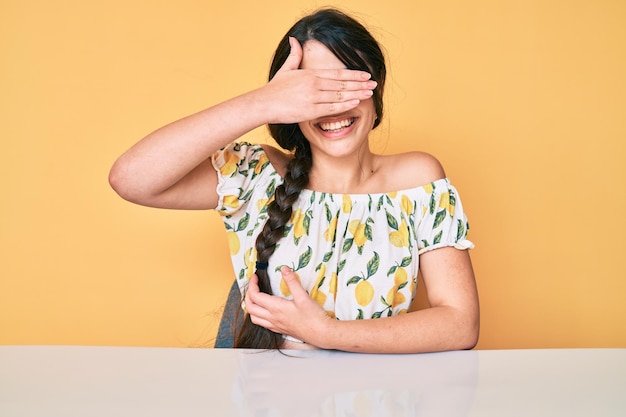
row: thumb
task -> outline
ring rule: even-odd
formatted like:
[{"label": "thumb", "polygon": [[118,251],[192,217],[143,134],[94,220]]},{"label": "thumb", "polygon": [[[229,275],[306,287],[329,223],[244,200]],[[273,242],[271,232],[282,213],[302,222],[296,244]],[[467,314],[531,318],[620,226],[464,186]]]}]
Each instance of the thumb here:
[{"label": "thumb", "polygon": [[289,55],[279,71],[280,72],[288,70],[296,70],[299,68],[302,58],[302,48],[298,40],[293,37],[289,37],[290,51]]},{"label": "thumb", "polygon": [[282,278],[289,289],[294,298],[304,295],[308,295],[304,289],[300,281],[294,272],[287,266],[283,266],[281,269]]}]

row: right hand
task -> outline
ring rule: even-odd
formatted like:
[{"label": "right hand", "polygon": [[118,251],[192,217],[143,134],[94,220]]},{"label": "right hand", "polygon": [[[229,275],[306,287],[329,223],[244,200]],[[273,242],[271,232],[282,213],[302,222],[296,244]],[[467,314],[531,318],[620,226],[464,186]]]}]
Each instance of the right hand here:
[{"label": "right hand", "polygon": [[317,69],[313,70],[299,69],[303,54],[301,44],[294,38],[290,36],[289,40],[291,48],[290,54],[283,65],[268,84],[263,88],[270,112],[269,123],[284,124],[297,123],[315,119],[321,117],[344,112],[356,107],[363,100],[370,98],[377,83],[370,79],[372,75],[363,71],[343,69]]}]

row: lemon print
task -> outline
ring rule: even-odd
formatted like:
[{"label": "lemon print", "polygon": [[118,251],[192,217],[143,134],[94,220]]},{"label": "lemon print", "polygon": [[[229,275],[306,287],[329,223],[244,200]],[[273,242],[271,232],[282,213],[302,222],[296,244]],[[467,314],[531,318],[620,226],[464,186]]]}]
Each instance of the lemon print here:
[{"label": "lemon print", "polygon": [[394,276],[394,282],[396,286],[398,286],[408,281],[408,276],[406,271],[404,268],[398,267],[400,268],[397,268],[395,273]]},{"label": "lemon print", "polygon": [[365,232],[366,223],[362,223],[358,219],[350,221],[348,229],[353,234],[354,238],[354,242],[357,246],[362,247],[365,243],[367,239]]},{"label": "lemon print", "polygon": [[239,252],[240,248],[240,242],[239,238],[236,233],[237,232],[232,231],[228,231],[227,233],[227,237],[231,255],[232,256],[236,255]]},{"label": "lemon print", "polygon": [[237,196],[231,195],[226,195],[223,200],[223,202],[224,206],[233,208],[237,208],[239,205],[239,200]]},{"label": "lemon print", "polygon": [[270,161],[265,153],[261,153],[259,157],[258,162],[254,169],[254,174],[259,174],[263,167]]},{"label": "lemon print", "polygon": [[401,207],[404,213],[408,215],[412,215],[413,213],[414,208],[413,203],[409,198],[408,196],[404,195],[403,195],[401,199]]},{"label": "lemon print", "polygon": [[334,272],[333,271],[329,285],[329,293],[336,295],[337,287],[337,274]]},{"label": "lemon print", "polygon": [[356,300],[359,305],[364,306],[368,305],[372,301],[374,294],[374,290],[373,286],[369,282],[365,280],[361,280],[356,286],[355,291]]},{"label": "lemon print", "polygon": [[304,219],[305,215],[301,209],[297,209],[295,213],[294,213],[292,217],[292,221],[294,225],[294,237],[296,240],[301,238],[306,232],[304,225]]},{"label": "lemon print", "polygon": [[430,183],[423,186],[424,189],[427,194],[431,194],[433,191],[433,185],[434,184]]},{"label": "lemon print", "polygon": [[333,241],[335,237],[335,233],[338,220],[335,216],[331,221],[328,228],[325,232],[324,235],[324,239],[329,242]]},{"label": "lemon print", "polygon": [[406,223],[403,219],[397,231],[394,231],[389,234],[390,243],[397,247],[409,247],[409,231]]},{"label": "lemon print", "polygon": [[259,199],[256,204],[258,210],[261,211],[268,203],[268,199]]},{"label": "lemon print", "polygon": [[449,209],[450,203],[450,193],[448,192],[444,192],[446,193],[442,193],[440,198],[439,205],[440,208]]},{"label": "lemon print", "polygon": [[350,213],[352,209],[352,203],[351,199],[349,195],[343,195],[343,199],[342,210],[344,213]]},{"label": "lemon print", "polygon": [[236,154],[228,150],[224,150],[224,157],[225,163],[220,169],[220,173],[224,176],[229,176],[235,172],[237,168],[237,163],[239,159]]},{"label": "lemon print", "polygon": [[[282,294],[286,297],[287,297],[291,296],[291,293],[287,284],[283,278],[281,278],[280,286],[280,290]],[[300,276],[295,272],[293,272],[298,280],[301,281]]]},{"label": "lemon print", "polygon": [[244,261],[246,266],[247,272],[247,278],[251,277],[255,270],[255,256],[253,255],[254,249],[255,248],[250,248],[245,252]]},{"label": "lemon print", "polygon": [[316,289],[315,288],[315,293],[314,295],[312,291],[311,297],[321,306],[322,306],[325,304],[327,296],[324,292],[319,291]]},{"label": "lemon print", "polygon": [[393,306],[397,306],[405,302],[406,300],[406,298],[402,292],[396,292],[393,298],[393,302],[392,304]]}]

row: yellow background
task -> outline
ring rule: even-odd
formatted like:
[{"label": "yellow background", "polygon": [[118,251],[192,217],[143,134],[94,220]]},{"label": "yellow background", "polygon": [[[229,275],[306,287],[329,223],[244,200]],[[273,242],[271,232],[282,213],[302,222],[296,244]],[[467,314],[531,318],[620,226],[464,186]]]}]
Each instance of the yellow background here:
[{"label": "yellow background", "polygon": [[[327,3],[295,0],[223,2],[184,0],[167,2],[115,0],[105,2],[6,0],[0,4],[0,195],[0,344],[54,344],[184,346],[210,345],[215,333],[219,311],[233,278],[223,228],[216,213],[157,210],[132,205],[118,198],[107,184],[108,171],[115,158],[134,142],[161,125],[264,83],[271,54],[283,33],[300,15]],[[476,249],[472,253],[481,297],[482,329],[479,348],[584,347],[626,347],[626,275],[623,265],[626,228],[626,3],[622,1],[493,0],[413,1],[353,0],[333,3],[363,20],[388,50],[390,74],[387,93],[387,118],[373,139],[374,149],[385,153],[415,149],[431,152],[442,161],[468,209]],[[269,140],[265,129],[257,129],[246,138],[261,142]]]}]

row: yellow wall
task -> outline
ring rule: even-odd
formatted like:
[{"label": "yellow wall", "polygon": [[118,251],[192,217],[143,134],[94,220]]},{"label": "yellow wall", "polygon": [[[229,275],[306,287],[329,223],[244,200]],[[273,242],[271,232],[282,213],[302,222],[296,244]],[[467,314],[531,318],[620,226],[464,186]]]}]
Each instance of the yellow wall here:
[{"label": "yellow wall", "polygon": [[[216,213],[165,211],[134,206],[119,199],[107,184],[108,169],[116,157],[135,141],[162,124],[259,85],[265,80],[269,59],[280,36],[303,13],[326,3],[313,1],[244,2],[113,0],[105,2],[6,0],[0,4],[0,260],[0,344],[61,344],[190,346],[214,337],[218,311],[232,279],[223,229]],[[626,231],[626,121],[626,3],[622,1],[492,0],[461,1],[356,0],[334,2],[365,20],[386,47],[390,60],[387,118],[374,140],[376,149],[387,152],[415,149],[427,150],[440,158],[468,207],[475,249],[473,255],[481,297],[482,331],[479,348],[626,346],[626,284],[622,248]],[[264,128],[247,137],[255,142],[268,140]]]}]

